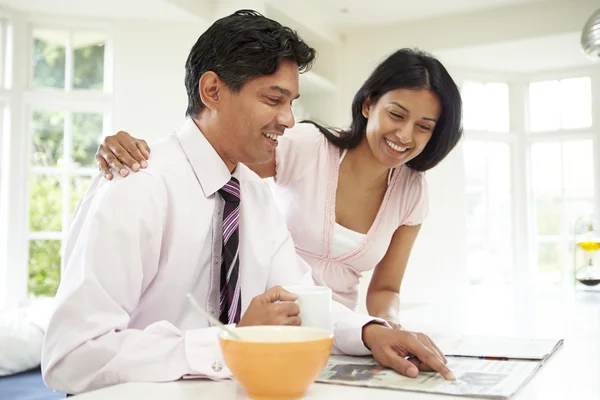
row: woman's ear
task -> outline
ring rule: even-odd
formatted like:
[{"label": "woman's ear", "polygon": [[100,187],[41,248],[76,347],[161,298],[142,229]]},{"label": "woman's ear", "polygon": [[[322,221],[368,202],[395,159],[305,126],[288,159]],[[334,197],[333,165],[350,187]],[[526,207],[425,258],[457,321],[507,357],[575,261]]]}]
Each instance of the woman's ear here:
[{"label": "woman's ear", "polygon": [[211,110],[215,110],[219,108],[219,104],[222,96],[222,90],[224,86],[218,75],[212,71],[208,71],[202,75],[198,83],[200,99],[205,106]]},{"label": "woman's ear", "polygon": [[362,106],[362,114],[367,120],[369,117],[369,113],[372,101],[370,95],[364,99]]}]

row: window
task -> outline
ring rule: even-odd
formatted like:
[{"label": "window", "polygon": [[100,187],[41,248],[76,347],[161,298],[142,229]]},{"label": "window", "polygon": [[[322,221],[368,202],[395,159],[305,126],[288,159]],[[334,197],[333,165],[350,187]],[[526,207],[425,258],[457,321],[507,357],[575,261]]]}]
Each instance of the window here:
[{"label": "window", "polygon": [[[111,97],[103,93],[110,93],[110,86],[107,82],[106,50],[107,34],[92,31],[37,28],[31,30],[31,61],[28,85],[35,99],[26,105],[30,143],[28,211],[29,228],[28,243],[28,291],[31,296],[55,295],[60,278],[61,264],[61,248],[77,204],[97,171],[95,165],[95,151],[104,132],[109,127]],[[53,101],[56,95],[59,101]]]},{"label": "window", "polygon": [[467,259],[467,271],[469,280],[473,283],[490,282],[506,283],[512,281],[513,262],[512,235],[512,220],[510,162],[510,146],[506,143],[487,141],[466,140],[464,146],[467,189],[467,246],[468,250]]},{"label": "window", "polygon": [[529,87],[529,127],[531,132],[553,131],[561,129],[570,129],[587,128],[592,125],[592,108],[591,80],[588,76],[559,80],[544,81],[531,83]]},{"label": "window", "polygon": [[8,246],[7,241],[11,231],[8,226],[9,218],[9,174],[10,150],[8,146],[10,145],[9,136],[12,132],[11,127],[11,117],[10,113],[14,103],[12,86],[12,65],[13,61],[12,52],[13,47],[12,42],[12,24],[7,15],[0,15],[0,310],[8,300],[8,287],[3,282],[9,282],[8,259],[7,252]]},{"label": "window", "polygon": [[472,131],[509,132],[509,113],[508,84],[499,82],[491,83],[487,83],[467,81],[463,86],[461,92],[464,105],[464,129]]},{"label": "window", "polygon": [[546,282],[559,283],[571,278],[572,264],[574,257],[574,230],[577,219],[592,214],[594,210],[594,174],[593,139],[567,140],[531,143],[532,183],[531,187],[534,213],[534,257],[540,277]]},{"label": "window", "polygon": [[[514,253],[512,241],[513,237],[511,179],[511,148],[509,130],[509,95],[508,84],[501,82],[488,83],[468,81],[462,86],[461,93],[464,104],[464,124],[466,136],[464,143],[464,155],[466,179],[466,202],[467,218],[466,222],[467,242],[467,275],[470,283],[505,283],[513,280]],[[504,134],[492,136],[495,131]]]},{"label": "window", "polygon": [[[562,284],[572,282],[574,264],[586,260],[575,260],[575,224],[579,218],[591,215],[600,208],[596,187],[600,179],[596,170],[600,135],[594,120],[592,90],[593,83],[600,75],[540,81],[527,80],[522,77],[512,84],[522,96],[509,98],[516,104],[509,104],[508,85],[498,83],[466,82],[462,89],[466,138],[464,145],[467,210],[467,272],[471,283],[498,282],[510,282],[516,278],[513,274],[515,262],[529,260],[528,265],[518,265],[535,273],[539,283]],[[509,123],[509,107],[517,113]],[[514,215],[522,215],[522,220],[517,221]],[[512,197],[519,192],[517,201]]]},{"label": "window", "polygon": [[102,91],[104,87],[104,71],[106,35],[102,33],[39,29],[33,29],[32,56],[32,69],[30,83],[30,88],[45,90],[49,89],[74,90],[91,90]]}]

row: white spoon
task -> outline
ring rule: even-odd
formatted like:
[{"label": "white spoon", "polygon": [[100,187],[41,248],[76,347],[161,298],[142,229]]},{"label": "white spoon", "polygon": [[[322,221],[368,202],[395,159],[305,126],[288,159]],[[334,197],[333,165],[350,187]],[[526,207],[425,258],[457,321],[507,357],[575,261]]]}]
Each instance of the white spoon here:
[{"label": "white spoon", "polygon": [[187,293],[187,297],[189,301],[198,313],[199,313],[208,319],[212,325],[217,326],[221,329],[226,332],[234,338],[238,340],[242,340],[240,336],[235,333],[205,310],[199,305],[194,297],[191,293]]}]

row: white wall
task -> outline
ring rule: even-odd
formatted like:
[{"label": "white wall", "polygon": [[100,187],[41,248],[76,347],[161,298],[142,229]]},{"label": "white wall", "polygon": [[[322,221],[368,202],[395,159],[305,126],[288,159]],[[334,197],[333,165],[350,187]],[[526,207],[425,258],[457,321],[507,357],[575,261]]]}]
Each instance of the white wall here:
[{"label": "white wall", "polygon": [[136,136],[152,141],[179,127],[183,123],[187,104],[187,97],[184,84],[185,62],[192,46],[208,26],[204,22],[193,23],[126,21],[115,22],[114,39],[115,46],[114,91],[115,105],[113,127],[118,130],[125,130]]}]

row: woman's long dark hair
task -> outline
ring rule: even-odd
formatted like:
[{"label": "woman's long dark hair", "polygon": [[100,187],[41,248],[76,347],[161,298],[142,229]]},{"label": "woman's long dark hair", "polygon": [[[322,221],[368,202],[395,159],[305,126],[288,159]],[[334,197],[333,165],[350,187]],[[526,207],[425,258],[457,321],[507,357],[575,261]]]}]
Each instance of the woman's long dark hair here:
[{"label": "woman's long dark hair", "polygon": [[429,54],[419,50],[407,49],[401,49],[394,53],[381,63],[364,83],[354,97],[352,104],[352,122],[348,130],[343,130],[332,131],[312,121],[304,121],[314,124],[325,136],[331,143],[340,148],[349,149],[356,147],[362,141],[366,131],[367,119],[362,115],[363,104],[368,96],[374,105],[386,92],[397,89],[426,89],[436,93],[441,103],[441,114],[429,141],[421,154],[409,161],[406,165],[417,171],[425,171],[432,168],[445,158],[456,145],[462,136],[462,104],[459,89],[443,65],[435,58]]}]

